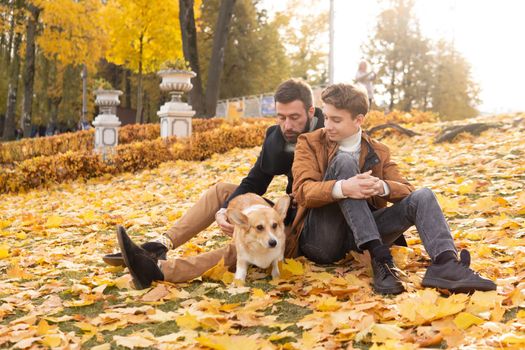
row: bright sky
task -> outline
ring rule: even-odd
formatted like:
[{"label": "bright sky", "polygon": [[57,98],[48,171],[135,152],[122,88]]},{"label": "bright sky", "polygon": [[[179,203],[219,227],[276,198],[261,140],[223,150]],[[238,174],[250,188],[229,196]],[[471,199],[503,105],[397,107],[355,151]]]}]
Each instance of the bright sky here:
[{"label": "bright sky", "polygon": [[[443,37],[454,41],[456,49],[462,53],[472,65],[472,77],[480,86],[482,103],[478,108],[483,112],[525,111],[525,1],[519,0],[416,0],[415,13],[419,19],[423,34],[432,39]],[[362,42],[366,40],[375,26],[376,17],[381,9],[380,2],[376,0],[335,0],[335,66],[334,73],[336,82],[351,81],[355,75],[358,63],[362,56],[360,48]]]}]

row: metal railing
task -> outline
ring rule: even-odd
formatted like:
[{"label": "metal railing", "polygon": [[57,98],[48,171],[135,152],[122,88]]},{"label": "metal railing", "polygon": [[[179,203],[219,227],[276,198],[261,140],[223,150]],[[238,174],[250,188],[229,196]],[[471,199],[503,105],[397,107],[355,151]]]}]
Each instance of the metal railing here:
[{"label": "metal railing", "polygon": [[[266,94],[247,96],[223,100],[219,100],[217,105],[216,112],[217,117],[237,118],[248,117],[262,117],[275,116],[276,113],[273,93],[264,93]],[[314,102],[315,106],[321,106],[321,101],[320,97],[322,91],[327,85],[319,85],[312,87],[314,98]]]}]

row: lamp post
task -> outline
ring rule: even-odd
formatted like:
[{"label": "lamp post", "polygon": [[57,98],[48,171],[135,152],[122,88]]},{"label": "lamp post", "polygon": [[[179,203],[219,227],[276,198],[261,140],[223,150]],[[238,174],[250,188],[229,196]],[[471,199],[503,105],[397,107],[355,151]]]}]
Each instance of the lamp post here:
[{"label": "lamp post", "polygon": [[329,68],[328,66],[329,74],[329,84],[333,84],[334,82],[334,0],[330,0],[329,21]]}]

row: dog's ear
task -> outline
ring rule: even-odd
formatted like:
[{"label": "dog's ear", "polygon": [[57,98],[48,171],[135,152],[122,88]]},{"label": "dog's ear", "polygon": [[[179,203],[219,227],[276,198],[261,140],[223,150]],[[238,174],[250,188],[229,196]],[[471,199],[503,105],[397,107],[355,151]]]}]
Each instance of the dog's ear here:
[{"label": "dog's ear", "polygon": [[248,229],[249,227],[249,221],[247,216],[243,214],[240,210],[236,209],[227,209],[226,211],[226,215],[228,219],[229,222],[234,225],[238,225],[244,229]]},{"label": "dog's ear", "polygon": [[286,216],[287,211],[290,204],[290,198],[287,194],[286,196],[281,197],[276,203],[273,208],[277,211],[280,216],[283,220]]}]

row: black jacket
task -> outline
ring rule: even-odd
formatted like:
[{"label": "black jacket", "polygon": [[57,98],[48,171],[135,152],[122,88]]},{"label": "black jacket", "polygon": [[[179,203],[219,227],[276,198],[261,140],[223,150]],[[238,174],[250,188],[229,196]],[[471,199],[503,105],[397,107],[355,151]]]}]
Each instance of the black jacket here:
[{"label": "black jacket", "polygon": [[[284,138],[280,129],[279,125],[273,125],[267,129],[261,152],[249,173],[241,182],[239,186],[225,202],[222,207],[226,208],[229,202],[237,196],[246,193],[255,193],[263,196],[275,175],[286,175],[288,179],[288,183],[286,189],[286,193],[291,193],[293,180],[291,169],[293,161],[294,153],[285,151],[286,140]],[[324,115],[320,109],[317,107],[314,114],[317,120],[314,130],[324,127]]]}]

